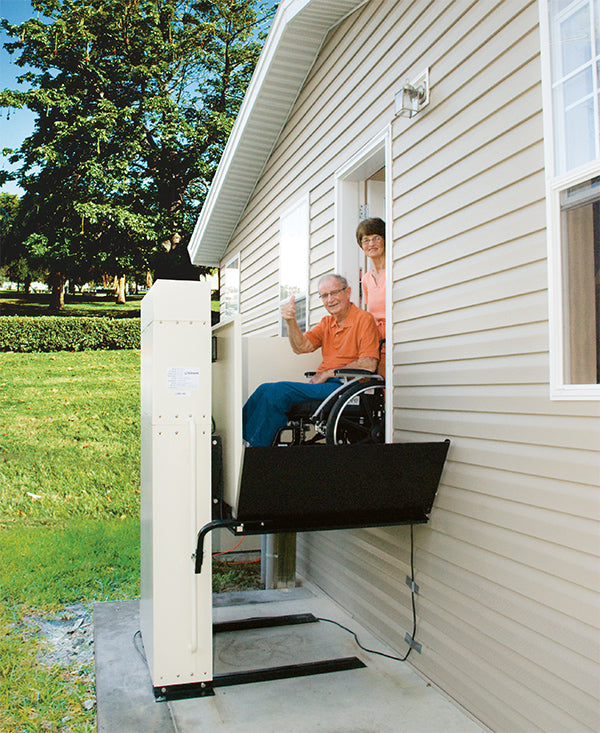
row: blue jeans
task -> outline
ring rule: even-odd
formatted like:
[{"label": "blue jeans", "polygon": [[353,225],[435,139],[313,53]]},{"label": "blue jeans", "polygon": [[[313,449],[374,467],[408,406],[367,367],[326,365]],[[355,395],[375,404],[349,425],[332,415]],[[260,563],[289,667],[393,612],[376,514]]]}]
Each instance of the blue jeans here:
[{"label": "blue jeans", "polygon": [[286,425],[288,421],[286,412],[295,405],[306,400],[313,399],[323,400],[340,386],[341,381],[337,379],[330,379],[323,383],[317,384],[290,382],[283,382],[267,383],[260,385],[248,399],[243,408],[243,437],[253,447],[265,447],[270,446],[278,430]]}]

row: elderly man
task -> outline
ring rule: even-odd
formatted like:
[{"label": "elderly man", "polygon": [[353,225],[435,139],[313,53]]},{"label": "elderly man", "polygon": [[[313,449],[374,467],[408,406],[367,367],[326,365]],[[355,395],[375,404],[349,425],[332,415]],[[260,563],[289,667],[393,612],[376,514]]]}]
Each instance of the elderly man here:
[{"label": "elderly man", "polygon": [[278,430],[287,424],[287,413],[294,405],[309,399],[323,400],[342,383],[333,375],[336,368],[356,368],[376,372],[379,356],[379,334],[375,320],[371,314],[358,308],[350,302],[351,289],[344,277],[332,273],[321,278],[318,288],[320,297],[328,313],[314,328],[302,334],[296,319],[294,298],[281,308],[282,317],[286,321],[289,340],[295,354],[310,353],[321,347],[322,361],[315,374],[308,383],[288,382],[265,383],[258,387],[243,407],[243,437],[249,445],[258,447],[271,445]]}]

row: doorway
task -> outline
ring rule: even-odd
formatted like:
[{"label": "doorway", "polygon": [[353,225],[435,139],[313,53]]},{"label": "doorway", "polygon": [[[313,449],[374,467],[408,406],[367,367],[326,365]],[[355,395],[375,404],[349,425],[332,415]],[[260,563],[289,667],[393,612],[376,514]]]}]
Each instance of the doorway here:
[{"label": "doorway", "polygon": [[[356,242],[355,231],[360,220],[373,217],[381,217],[386,223],[386,263],[387,281],[391,286],[392,238],[391,213],[391,134],[388,127],[348,160],[335,174],[335,271],[345,276],[352,290],[352,300],[358,307],[363,307],[360,281],[369,263]],[[388,347],[386,354],[386,370],[388,385],[386,392],[386,440],[391,440],[392,420],[392,348]],[[391,345],[391,287],[386,287],[386,342]]]}]

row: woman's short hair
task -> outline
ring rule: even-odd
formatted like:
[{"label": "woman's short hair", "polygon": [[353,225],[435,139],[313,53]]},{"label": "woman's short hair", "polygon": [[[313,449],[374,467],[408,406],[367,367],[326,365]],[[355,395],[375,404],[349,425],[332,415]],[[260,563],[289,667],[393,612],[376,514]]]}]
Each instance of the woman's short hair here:
[{"label": "woman's short hair", "polygon": [[385,240],[385,222],[380,218],[375,217],[362,220],[358,225],[356,232],[356,237],[358,245],[361,246],[361,240],[363,236],[379,235]]}]

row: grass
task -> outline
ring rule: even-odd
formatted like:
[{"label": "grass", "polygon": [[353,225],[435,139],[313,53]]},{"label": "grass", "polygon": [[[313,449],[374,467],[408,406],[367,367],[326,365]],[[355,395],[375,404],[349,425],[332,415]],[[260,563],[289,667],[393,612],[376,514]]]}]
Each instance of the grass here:
[{"label": "grass", "polygon": [[[65,306],[59,312],[53,311],[51,315],[75,316],[140,317],[140,305],[143,295],[128,295],[126,304],[115,304],[114,296],[106,294],[77,293],[65,295]],[[32,316],[49,315],[50,294],[44,293],[32,293],[26,296],[23,292],[9,291],[0,291],[0,315],[11,315]]]},{"label": "grass", "polygon": [[[125,304],[116,304],[112,294],[104,293],[97,294],[85,293],[66,294],[64,307],[59,311],[49,311],[50,293],[33,293],[26,295],[22,292],[0,290],[0,316],[7,316],[13,315],[30,316],[57,315],[64,316],[104,316],[114,318],[126,318],[139,317],[141,304],[144,294],[134,294],[127,296]],[[219,311],[219,301],[214,299],[211,303],[211,309],[214,313]]]},{"label": "grass", "polygon": [[2,599],[12,608],[26,606],[28,610],[54,612],[69,604],[132,598],[139,596],[139,521],[130,519],[120,522],[107,520],[27,523],[3,524],[0,549],[0,563],[2,567]]},{"label": "grass", "polygon": [[223,593],[237,591],[241,589],[248,590],[265,588],[261,580],[261,569],[260,562],[252,561],[231,562],[226,560],[213,559],[213,592],[218,593]]},{"label": "grass", "polygon": [[138,515],[139,475],[139,350],[97,351],[20,354],[0,353],[0,516],[62,519],[76,516],[97,517],[132,517]]},{"label": "grass", "polygon": [[0,604],[0,692],[1,730],[13,733],[21,732],[32,733],[42,731],[80,731],[92,733],[96,728],[94,711],[86,709],[85,701],[94,697],[93,671],[89,668],[74,670],[43,665],[37,658],[39,642],[35,637],[21,632],[19,624],[12,619],[5,604]]},{"label": "grass", "polygon": [[95,730],[95,709],[87,709],[83,702],[95,697],[93,665],[70,668],[44,664],[38,657],[43,641],[23,622],[28,613],[51,614],[70,604],[139,597],[139,351],[87,351],[50,354],[0,354],[0,706],[3,731]]},{"label": "grass", "polygon": [[95,710],[84,704],[95,697],[93,664],[69,667],[46,664],[38,658],[44,643],[23,620],[34,612],[46,616],[70,604],[81,603],[90,606],[93,601],[137,597],[139,593],[139,526],[137,520],[130,519],[120,522],[105,520],[79,520],[64,522],[13,522],[2,526],[0,538],[0,560],[2,587],[0,610],[0,706],[2,713],[2,731],[70,730],[95,731]]},{"label": "grass", "polygon": [[[93,351],[35,354],[0,353],[0,731],[95,731],[95,710],[83,704],[95,696],[93,665],[78,666],[48,665],[40,655],[44,642],[25,621],[30,615],[49,616],[71,604],[137,598],[139,587],[139,351]],[[221,557],[213,563],[213,587],[216,592],[260,587],[259,563],[229,564]]]}]

